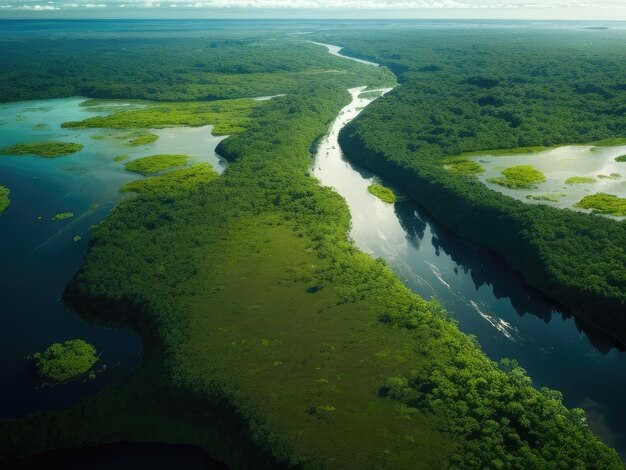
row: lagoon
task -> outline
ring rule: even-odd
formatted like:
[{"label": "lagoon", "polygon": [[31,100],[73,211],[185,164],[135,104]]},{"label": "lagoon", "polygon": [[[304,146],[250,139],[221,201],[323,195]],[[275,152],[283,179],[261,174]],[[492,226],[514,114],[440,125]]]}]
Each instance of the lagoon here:
[{"label": "lagoon", "polygon": [[[57,99],[0,104],[0,147],[26,142],[63,141],[83,144],[84,148],[76,154],[50,159],[33,156],[0,156],[0,183],[11,189],[11,204],[0,217],[0,255],[2,270],[0,291],[3,301],[0,313],[0,383],[8,385],[0,388],[0,417],[17,417],[32,411],[67,406],[110,385],[123,383],[140,360],[142,342],[132,331],[98,327],[85,322],[63,305],[61,299],[64,288],[81,264],[88,248],[89,228],[102,220],[123,196],[118,192],[121,185],[140,176],[125,170],[123,164],[136,158],[159,153],[185,153],[191,156],[191,162],[209,161],[220,174],[227,165],[215,152],[216,145],[226,137],[210,135],[212,127],[159,129],[149,131],[160,137],[152,144],[135,147],[125,146],[123,137],[129,132],[94,129],[63,129],[59,126],[65,121],[80,120],[96,115],[105,115],[116,109],[143,105],[137,103],[113,102],[97,106],[81,106],[85,97]],[[50,343],[79,337],[93,344],[101,354],[95,379],[42,388],[34,367],[24,356],[44,350]],[[55,214],[72,212],[74,217],[55,220]],[[123,162],[113,160],[120,153],[130,156]]]},{"label": "lagoon", "polygon": [[[509,155],[485,155],[470,157],[474,161],[478,163],[486,170],[478,176],[479,180],[491,189],[526,203],[547,204],[556,207],[586,212],[591,211],[574,207],[576,203],[586,196],[600,192],[612,194],[622,198],[626,197],[626,163],[615,161],[618,156],[626,154],[626,146],[599,147],[593,146],[566,146],[544,151]],[[529,165],[546,175],[546,181],[538,184],[533,189],[517,189],[509,188],[489,182],[490,179],[501,177],[503,169],[521,165]],[[567,180],[575,177],[584,177],[594,179],[587,182],[580,180]],[[624,219],[624,217],[606,216],[618,219]]]}]

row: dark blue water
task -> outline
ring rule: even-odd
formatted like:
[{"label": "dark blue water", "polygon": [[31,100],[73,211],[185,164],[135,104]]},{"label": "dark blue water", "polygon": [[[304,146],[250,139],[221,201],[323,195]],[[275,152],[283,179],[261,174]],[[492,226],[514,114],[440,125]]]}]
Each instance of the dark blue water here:
[{"label": "dark blue water", "polygon": [[[30,156],[0,156],[0,184],[9,188],[11,202],[8,208],[0,217],[0,382],[0,417],[16,417],[32,411],[68,405],[94,393],[106,386],[123,382],[140,360],[142,343],[134,333],[126,329],[110,329],[93,326],[80,319],[61,302],[63,290],[82,263],[87,250],[90,227],[101,221],[121,198],[120,185],[139,176],[124,170],[123,163],[112,160],[117,154],[128,153],[130,159],[157,153],[188,153],[197,161],[209,161],[220,171],[224,171],[213,149],[222,138],[211,136],[210,126],[199,128],[181,128],[153,130],[160,137],[154,144],[138,147],[128,147],[122,138],[128,133],[117,131],[60,129],[60,123],[108,113],[107,108],[90,109],[79,105],[85,98],[62,99],[11,103],[0,105],[0,148],[22,142],[65,141],[83,143],[85,148],[76,154],[52,159]],[[94,344],[100,354],[95,379],[42,388],[32,362],[24,357],[45,349],[50,343],[79,338]],[[64,220],[52,220],[56,213],[73,212],[75,217]]]}]

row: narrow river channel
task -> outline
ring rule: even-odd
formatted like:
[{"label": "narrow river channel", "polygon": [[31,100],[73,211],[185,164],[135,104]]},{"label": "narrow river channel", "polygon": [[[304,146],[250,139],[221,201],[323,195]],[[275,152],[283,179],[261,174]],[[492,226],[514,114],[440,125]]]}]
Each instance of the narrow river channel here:
[{"label": "narrow river channel", "polygon": [[[462,239],[439,225],[418,205],[410,201],[386,204],[368,192],[367,187],[374,182],[383,182],[379,177],[348,161],[343,154],[338,143],[338,132],[373,100],[358,98],[363,88],[349,90],[354,100],[342,110],[318,148],[312,173],[324,185],[334,188],[348,203],[352,219],[350,237],[361,250],[384,260],[413,291],[425,298],[437,297],[465,333],[474,335],[487,355],[495,361],[505,357],[516,359],[529,373],[536,387],[546,386],[562,391],[567,406],[585,408],[590,427],[608,444],[616,448],[622,457],[626,459],[626,405],[622,397],[626,389],[626,354],[619,350],[607,336],[576,320],[559,309],[552,301],[530,286],[497,255]],[[327,46],[330,53],[349,59],[339,53],[340,48]]]}]

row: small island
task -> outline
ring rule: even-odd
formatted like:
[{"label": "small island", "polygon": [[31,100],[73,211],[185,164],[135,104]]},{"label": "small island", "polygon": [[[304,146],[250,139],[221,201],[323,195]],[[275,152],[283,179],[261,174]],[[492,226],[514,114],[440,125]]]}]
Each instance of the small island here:
[{"label": "small island", "polygon": [[11,155],[35,155],[46,158],[54,158],[69,155],[78,152],[84,148],[82,144],[66,142],[40,142],[38,143],[25,143],[17,144],[1,149],[0,154]]},{"label": "small island", "polygon": [[592,177],[580,176],[573,176],[571,177],[570,177],[565,180],[565,184],[569,185],[584,184],[588,184],[595,183],[596,179]]},{"label": "small island", "polygon": [[126,142],[128,146],[134,147],[151,144],[159,139],[158,135],[145,131],[139,131],[130,135],[130,139]]},{"label": "small island", "polygon": [[41,378],[50,382],[59,383],[67,382],[76,379],[89,371],[98,359],[97,352],[94,346],[80,339],[68,340],[62,343],[54,343],[47,348],[43,353],[36,353],[29,357],[36,362],[36,367]]},{"label": "small island", "polygon": [[190,156],[178,154],[158,154],[137,159],[129,162],[124,165],[126,169],[143,175],[155,174],[168,169],[184,165],[188,160]]},{"label": "small island", "polygon": [[618,162],[626,162],[626,154],[619,156],[615,158],[615,161]]},{"label": "small island", "polygon": [[9,197],[10,191],[7,187],[0,185],[0,214],[4,212],[9,205],[10,201]]},{"label": "small island", "polygon": [[397,201],[397,197],[395,193],[389,188],[377,183],[374,183],[368,186],[368,191],[373,195],[379,199],[386,203],[392,204]]},{"label": "small island", "polygon": [[52,220],[58,221],[59,220],[65,220],[74,217],[74,213],[70,212],[62,212],[64,213],[59,213],[55,214]]},{"label": "small island", "polygon": [[479,163],[469,159],[465,158],[453,158],[445,161],[444,168],[445,169],[461,175],[470,176],[477,175],[486,171]]},{"label": "small island", "polygon": [[531,166],[527,165],[522,165],[518,166],[510,167],[502,171],[504,178],[491,178],[486,181],[509,188],[516,189],[528,189],[536,187],[537,184],[546,181],[545,175]]},{"label": "small island", "polygon": [[621,198],[615,195],[604,193],[597,193],[585,197],[580,201],[574,205],[574,207],[586,209],[592,209],[592,212],[600,214],[606,214],[616,216],[626,216],[626,198]]}]

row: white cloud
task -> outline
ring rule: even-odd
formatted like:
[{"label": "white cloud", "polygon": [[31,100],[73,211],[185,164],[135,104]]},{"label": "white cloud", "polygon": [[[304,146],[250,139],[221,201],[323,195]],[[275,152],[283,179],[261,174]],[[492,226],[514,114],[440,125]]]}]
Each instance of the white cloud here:
[{"label": "white cloud", "polygon": [[513,10],[542,9],[557,10],[574,9],[614,9],[622,11],[626,10],[626,0],[432,0],[108,0],[107,4],[101,3],[92,3],[94,0],[74,0],[70,2],[59,0],[50,1],[46,3],[36,0],[0,0],[0,9],[5,11],[10,10],[44,11],[116,8],[155,9],[161,8],[194,9],[215,9],[238,8],[267,9],[383,9],[465,10],[509,9]]}]

